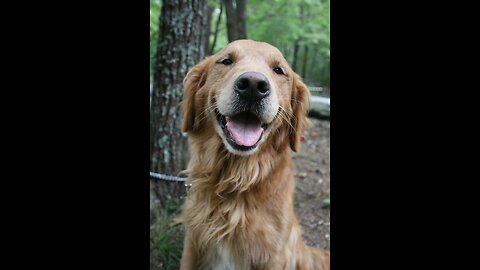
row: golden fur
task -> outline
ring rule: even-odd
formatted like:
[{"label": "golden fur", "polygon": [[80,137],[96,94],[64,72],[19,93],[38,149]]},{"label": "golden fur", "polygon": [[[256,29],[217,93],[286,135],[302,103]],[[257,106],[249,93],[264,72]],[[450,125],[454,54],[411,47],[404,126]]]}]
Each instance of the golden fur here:
[{"label": "golden fur", "polygon": [[[309,92],[299,76],[293,72],[279,51],[269,44],[240,39],[230,44],[222,51],[206,59],[191,69],[184,80],[184,99],[182,103],[183,120],[182,130],[189,133],[191,157],[187,170],[189,181],[192,185],[186,200],[180,219],[186,226],[185,244],[180,269],[330,269],[329,252],[308,247],[303,243],[299,224],[294,214],[293,199],[294,186],[290,149],[298,151],[301,133],[307,126],[308,121],[306,117],[309,101]],[[240,73],[251,70],[261,72],[267,76],[278,100],[279,111],[270,125],[256,151],[248,155],[237,155],[226,148],[215,127],[217,124],[213,110],[217,105],[216,100],[223,91],[229,91],[229,87]],[[225,57],[235,58],[235,65],[226,66],[218,63]],[[285,70],[286,76],[275,74],[271,69],[279,65]]]}]

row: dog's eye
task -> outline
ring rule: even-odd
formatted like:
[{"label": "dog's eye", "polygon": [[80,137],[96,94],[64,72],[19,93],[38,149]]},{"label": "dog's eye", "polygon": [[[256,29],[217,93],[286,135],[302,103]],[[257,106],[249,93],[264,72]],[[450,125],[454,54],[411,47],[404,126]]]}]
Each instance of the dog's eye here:
[{"label": "dog's eye", "polygon": [[221,63],[225,65],[229,65],[233,64],[233,61],[232,60],[227,58],[228,59],[224,59]]},{"label": "dog's eye", "polygon": [[273,70],[274,72],[281,75],[284,74],[283,70],[279,67],[275,67]]}]

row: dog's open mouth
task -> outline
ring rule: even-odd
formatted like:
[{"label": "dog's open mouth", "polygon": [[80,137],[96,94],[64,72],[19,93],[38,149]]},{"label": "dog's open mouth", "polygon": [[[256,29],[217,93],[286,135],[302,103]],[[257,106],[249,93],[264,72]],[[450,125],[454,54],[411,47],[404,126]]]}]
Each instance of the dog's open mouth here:
[{"label": "dog's open mouth", "polygon": [[218,110],[215,110],[217,120],[225,135],[228,142],[234,149],[242,151],[247,151],[255,148],[262,137],[265,131],[268,126],[266,123],[262,123],[260,119],[254,114],[249,112],[242,112],[232,116],[224,116],[219,113]]}]

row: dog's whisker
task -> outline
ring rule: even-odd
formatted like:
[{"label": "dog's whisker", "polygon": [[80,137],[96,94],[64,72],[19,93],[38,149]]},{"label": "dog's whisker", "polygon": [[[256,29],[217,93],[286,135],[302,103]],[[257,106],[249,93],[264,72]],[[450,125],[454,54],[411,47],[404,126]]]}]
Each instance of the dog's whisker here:
[{"label": "dog's whisker", "polygon": [[288,112],[281,106],[279,106],[280,110],[278,115],[288,124],[293,131],[296,131],[290,120],[288,120],[292,117],[290,117]]},{"label": "dog's whisker", "polygon": [[204,120],[208,115],[208,113],[213,113],[217,108],[217,104],[215,103],[211,105],[210,106],[205,108],[199,115],[200,119],[199,120],[200,122]]}]

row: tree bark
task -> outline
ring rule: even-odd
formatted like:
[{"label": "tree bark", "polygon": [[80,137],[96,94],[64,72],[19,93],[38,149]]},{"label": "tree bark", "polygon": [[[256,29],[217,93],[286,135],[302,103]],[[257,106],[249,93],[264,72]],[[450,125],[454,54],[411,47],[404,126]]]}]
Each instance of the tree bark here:
[{"label": "tree bark", "polygon": [[[163,0],[159,23],[159,30],[150,113],[150,171],[171,175],[178,175],[180,171],[185,170],[189,157],[186,136],[183,136],[180,130],[180,116],[179,103],[182,97],[182,83],[187,71],[202,59],[205,53],[205,43],[206,29],[210,29],[207,23],[207,0]],[[151,185],[161,203],[162,195],[158,193],[168,193],[172,196],[177,196],[184,192],[183,183],[170,183],[152,180]]]},{"label": "tree bark", "polygon": [[[292,67],[294,71],[298,73],[300,71],[297,69],[298,57],[299,45],[300,41],[302,38],[302,36],[301,36],[295,40],[294,47],[293,58],[293,62]],[[300,4],[300,8],[299,13],[301,22],[304,23],[304,9],[303,4]]]},{"label": "tree bark", "polygon": [[206,55],[210,55],[208,48],[209,48],[209,44],[211,32],[211,24],[212,14],[214,9],[211,5],[207,5],[207,26],[205,30],[206,32],[204,38],[205,45],[204,43],[205,56]]},{"label": "tree bark", "polygon": [[237,39],[237,31],[236,14],[235,9],[233,5],[233,0],[223,0],[225,8],[226,13],[227,25],[227,33],[228,41],[231,42]]},{"label": "tree bark", "polygon": [[231,42],[240,39],[247,39],[246,24],[246,0],[223,0],[225,8],[227,20],[227,33],[228,41]]},{"label": "tree bark", "polygon": [[237,26],[237,39],[245,39],[247,38],[246,19],[246,0],[236,0],[236,18],[238,23]]}]

